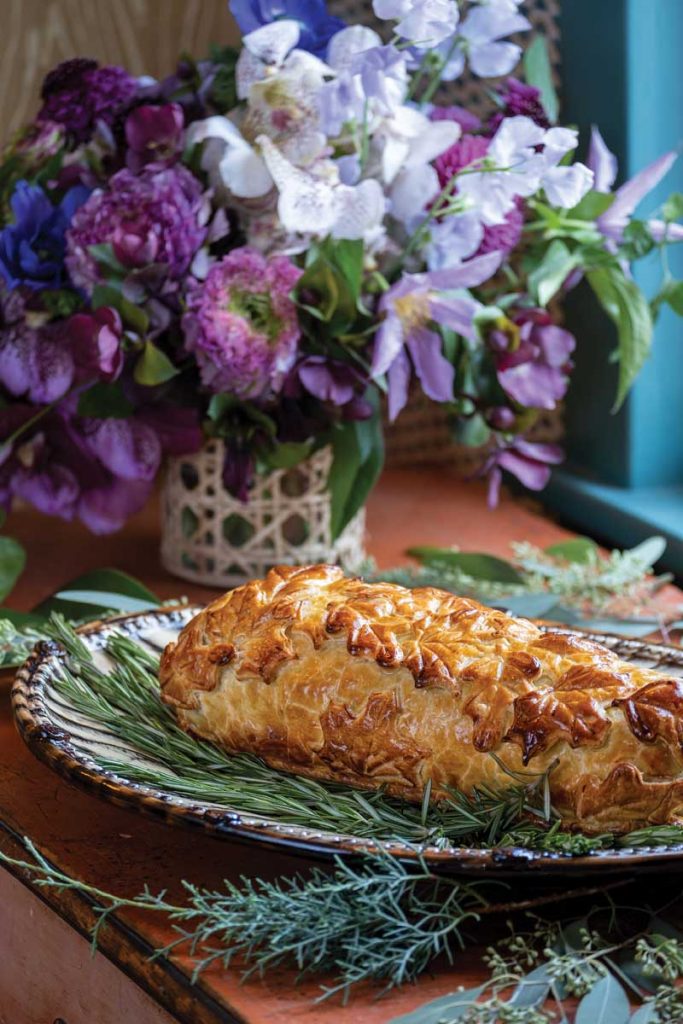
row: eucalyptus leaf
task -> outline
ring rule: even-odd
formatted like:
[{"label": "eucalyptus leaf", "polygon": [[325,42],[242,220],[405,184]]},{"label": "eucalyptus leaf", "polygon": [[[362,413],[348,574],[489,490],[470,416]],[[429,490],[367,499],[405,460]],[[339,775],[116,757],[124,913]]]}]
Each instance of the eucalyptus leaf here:
[{"label": "eucalyptus leaf", "polygon": [[[144,603],[146,608],[158,605],[159,601],[155,594],[139,581],[120,570],[104,568],[83,574],[62,587],[61,592],[98,592],[102,599],[99,605],[93,606],[103,612],[111,609],[124,610],[118,601],[124,599],[135,599]],[[82,603],[69,600],[54,595],[35,607],[34,613],[48,617],[53,612],[58,612],[69,619],[78,619],[84,616],[84,608]],[[106,603],[108,597],[110,601],[113,595],[117,597],[117,604]]]},{"label": "eucalyptus leaf", "polygon": [[654,536],[647,539],[629,551],[630,555],[636,557],[646,566],[651,567],[662,558],[666,550],[666,539],[660,536]]},{"label": "eucalyptus leaf", "polygon": [[10,593],[25,567],[26,561],[26,553],[20,543],[13,538],[0,535],[0,601],[4,600]]},{"label": "eucalyptus leaf", "polygon": [[525,50],[523,60],[523,64],[526,82],[539,90],[541,95],[541,100],[549,120],[553,125],[557,122],[559,110],[559,103],[553,80],[552,68],[546,39],[541,35],[537,35]]},{"label": "eucalyptus leaf", "polygon": [[549,613],[557,610],[557,614],[560,615],[557,595],[542,592],[517,595],[507,597],[505,596],[497,598],[493,602],[489,598],[489,603],[506,611],[508,614],[530,618],[549,618],[555,621],[563,621]]},{"label": "eucalyptus leaf", "polygon": [[653,326],[652,316],[648,302],[635,281],[626,278],[621,268],[617,264],[592,270],[587,273],[587,279],[598,300],[617,327],[619,373],[617,394],[612,411],[617,411],[621,406],[630,388],[648,356],[651,347]]},{"label": "eucalyptus leaf", "polygon": [[134,372],[134,380],[140,385],[153,387],[166,382],[176,376],[180,372],[161,349],[156,346],[151,340],[147,340],[144,345],[143,350],[135,365]]},{"label": "eucalyptus leaf", "polygon": [[591,539],[584,537],[577,537],[550,545],[544,549],[545,553],[555,558],[560,558],[571,563],[589,564],[595,560],[599,553],[598,546]]},{"label": "eucalyptus leaf", "polygon": [[449,1024],[454,1023],[462,1019],[474,1003],[484,992],[487,986],[484,985],[443,996],[418,1006],[416,1010],[390,1019],[386,1024],[442,1024],[446,1020]]},{"label": "eucalyptus leaf", "polygon": [[541,1006],[547,998],[551,983],[551,977],[548,971],[548,965],[544,963],[534,969],[521,979],[508,1001],[507,1005],[522,1008],[529,1008]]},{"label": "eucalyptus leaf", "polygon": [[629,1020],[629,1024],[654,1024],[660,1020],[654,1002],[651,1001],[644,1004],[635,1011]]},{"label": "eucalyptus leaf", "polygon": [[158,606],[159,602],[156,599],[152,601],[137,598],[113,592],[93,590],[69,590],[61,590],[55,594],[55,598],[65,602],[85,605],[125,612],[143,612]]},{"label": "eucalyptus leaf", "polygon": [[582,999],[577,1009],[575,1024],[628,1024],[630,1015],[629,1001],[623,988],[613,975],[608,973],[598,981]]},{"label": "eucalyptus leaf", "polygon": [[506,583],[523,584],[523,578],[511,563],[497,557],[485,553],[463,552],[428,546],[416,546],[408,549],[407,554],[419,560],[422,564],[435,567],[447,567],[457,569],[475,579]]}]

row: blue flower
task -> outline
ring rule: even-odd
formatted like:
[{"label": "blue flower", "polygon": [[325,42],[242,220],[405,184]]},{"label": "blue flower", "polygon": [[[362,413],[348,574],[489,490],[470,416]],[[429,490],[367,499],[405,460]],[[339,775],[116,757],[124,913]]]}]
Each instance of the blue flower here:
[{"label": "blue flower", "polygon": [[298,48],[309,51],[319,57],[324,58],[328,42],[333,35],[346,26],[341,19],[328,14],[326,0],[230,0],[229,7],[243,34],[247,34],[271,22],[282,19],[290,19],[298,22],[301,32]]},{"label": "blue flower", "polygon": [[13,222],[0,231],[0,273],[11,290],[23,284],[35,290],[58,287],[66,282],[65,254],[65,233],[77,208],[83,204],[90,194],[90,189],[81,185],[75,186],[66,193],[59,205],[54,206],[41,188],[24,181],[18,181],[11,200]]}]

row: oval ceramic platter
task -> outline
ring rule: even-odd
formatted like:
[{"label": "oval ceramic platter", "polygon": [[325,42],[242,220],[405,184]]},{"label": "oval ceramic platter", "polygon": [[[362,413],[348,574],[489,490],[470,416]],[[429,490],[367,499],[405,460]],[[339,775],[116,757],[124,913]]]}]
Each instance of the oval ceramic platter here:
[{"label": "oval ceramic platter", "polygon": [[[59,774],[110,802],[178,824],[199,828],[223,839],[263,844],[315,858],[357,854],[377,849],[371,839],[288,824],[243,813],[239,807],[188,799],[166,789],[141,784],[126,776],[125,770],[109,771],[107,764],[150,766],[150,759],[72,706],[54,684],[66,654],[58,644],[47,642],[40,644],[18,674],[12,694],[16,722],[21,735],[33,753]],[[610,849],[581,856],[507,848],[488,849],[434,846],[423,848],[421,854],[432,867],[451,872],[505,875],[515,872],[549,874],[643,869],[683,860],[683,843],[677,846]],[[179,607],[123,617],[83,627],[79,632],[100,668],[111,664],[103,648],[114,631],[129,637],[158,654],[199,609],[195,607]],[[683,650],[602,634],[595,638],[616,652],[621,658],[683,677]],[[403,859],[414,860],[419,854],[409,842],[385,841],[381,848]]]}]

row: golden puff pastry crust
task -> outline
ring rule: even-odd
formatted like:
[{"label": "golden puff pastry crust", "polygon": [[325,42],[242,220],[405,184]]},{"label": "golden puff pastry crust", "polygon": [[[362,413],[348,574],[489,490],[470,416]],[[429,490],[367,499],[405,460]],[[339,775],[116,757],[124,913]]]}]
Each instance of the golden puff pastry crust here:
[{"label": "golden puff pastry crust", "polygon": [[625,831],[648,824],[677,821],[683,809],[683,681],[622,662],[605,647],[580,635],[541,631],[533,623],[434,588],[415,589],[348,578],[337,567],[318,565],[304,568],[280,567],[214,601],[191,621],[162,655],[160,676],[162,699],[173,708],[182,727],[231,751],[253,753],[277,769],[366,788],[384,787],[394,795],[419,802],[429,779],[435,800],[452,787],[467,792],[482,786],[510,786],[507,769],[542,771],[557,761],[549,776],[553,803],[565,822],[587,831]]}]

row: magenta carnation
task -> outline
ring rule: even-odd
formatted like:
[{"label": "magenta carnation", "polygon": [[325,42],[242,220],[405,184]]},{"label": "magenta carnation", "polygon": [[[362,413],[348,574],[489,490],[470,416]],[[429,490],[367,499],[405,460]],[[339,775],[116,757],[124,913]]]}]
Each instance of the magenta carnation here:
[{"label": "magenta carnation", "polygon": [[248,246],[232,251],[212,267],[205,281],[194,286],[188,298],[188,311],[183,319],[187,350],[194,353],[200,368],[202,381],[213,392],[227,392],[242,398],[258,398],[273,390],[277,391],[295,361],[300,333],[296,307],[289,294],[302,273],[286,256],[266,257]]},{"label": "magenta carnation", "polygon": [[96,244],[110,244],[117,259],[128,269],[135,270],[152,265],[165,267],[167,278],[178,280],[186,273],[194,256],[206,237],[204,196],[200,182],[182,165],[171,167],[148,166],[137,176],[125,168],[112,177],[107,190],[97,190],[77,212],[67,233],[67,264],[73,284],[89,291],[103,279],[89,247]]},{"label": "magenta carnation", "polygon": [[138,90],[138,84],[135,78],[122,68],[114,66],[99,67],[95,61],[84,59],[75,59],[61,64],[47,75],[44,81],[41,94],[44,102],[38,117],[38,121],[49,121],[61,124],[74,142],[80,144],[90,140],[100,120],[111,126],[134,98]]}]

